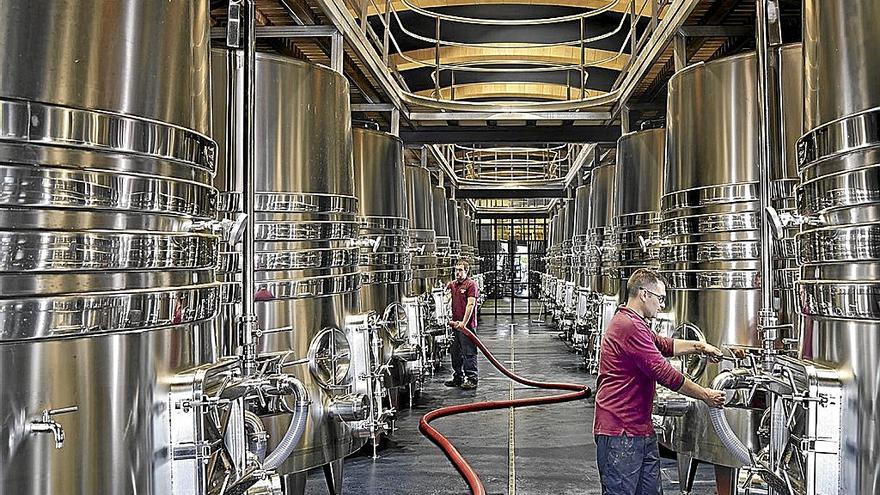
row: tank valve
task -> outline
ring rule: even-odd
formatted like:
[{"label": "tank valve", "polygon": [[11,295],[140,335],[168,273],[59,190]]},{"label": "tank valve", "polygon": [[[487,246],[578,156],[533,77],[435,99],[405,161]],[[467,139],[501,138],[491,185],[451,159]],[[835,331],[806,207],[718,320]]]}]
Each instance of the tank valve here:
[{"label": "tank valve", "polygon": [[348,422],[364,420],[367,416],[367,411],[369,407],[367,396],[363,394],[347,394],[333,399],[329,407],[330,414],[340,420]]},{"label": "tank valve", "polygon": [[49,433],[53,434],[56,449],[62,449],[65,439],[65,435],[63,427],[56,421],[51,418],[54,416],[78,411],[78,406],[72,406],[63,408],[47,410],[43,410],[40,419],[33,420],[30,424],[30,432],[35,433]]}]

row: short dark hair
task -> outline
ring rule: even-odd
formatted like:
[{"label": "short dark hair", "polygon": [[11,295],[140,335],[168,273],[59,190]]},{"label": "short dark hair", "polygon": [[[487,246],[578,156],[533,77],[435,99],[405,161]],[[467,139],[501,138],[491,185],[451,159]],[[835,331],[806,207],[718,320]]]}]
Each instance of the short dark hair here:
[{"label": "short dark hair", "polygon": [[666,285],[666,281],[663,276],[654,270],[650,269],[642,268],[636,270],[629,278],[627,282],[627,297],[632,298],[638,295],[638,291],[645,286],[653,286],[660,284]]},{"label": "short dark hair", "polygon": [[469,274],[470,270],[470,266],[469,262],[465,259],[460,259],[456,262],[455,267],[461,266],[465,268],[465,269]]}]

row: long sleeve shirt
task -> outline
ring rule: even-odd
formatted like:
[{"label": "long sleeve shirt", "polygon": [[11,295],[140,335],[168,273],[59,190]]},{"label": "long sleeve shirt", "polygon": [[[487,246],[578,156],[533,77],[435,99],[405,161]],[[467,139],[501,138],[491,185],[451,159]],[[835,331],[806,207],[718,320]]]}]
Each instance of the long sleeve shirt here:
[{"label": "long sleeve shirt", "polygon": [[595,405],[594,434],[617,436],[624,434],[631,436],[649,436],[654,434],[651,415],[656,383],[676,391],[683,385],[685,378],[682,373],[671,366],[664,356],[671,357],[674,353],[673,339],[657,335],[648,326],[643,318],[628,308],[621,307],[612,319],[602,339]]}]

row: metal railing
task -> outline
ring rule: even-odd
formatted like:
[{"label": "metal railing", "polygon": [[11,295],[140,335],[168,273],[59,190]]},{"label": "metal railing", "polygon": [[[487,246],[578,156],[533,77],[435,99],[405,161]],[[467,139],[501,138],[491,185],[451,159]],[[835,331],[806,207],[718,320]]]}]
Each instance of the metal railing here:
[{"label": "metal railing", "polygon": [[[613,95],[589,91],[586,85],[590,69],[614,64],[626,70],[635,56],[646,44],[668,4],[666,0],[612,0],[596,9],[583,13],[553,17],[514,20],[477,18],[445,14],[420,7],[409,0],[398,0],[409,11],[432,20],[435,28],[433,37],[416,33],[406,25],[392,0],[385,0],[383,5],[377,4],[377,0],[344,0],[346,8],[358,21],[361,30],[411,101],[428,103],[433,107],[464,102],[455,98],[456,74],[469,73],[489,73],[506,74],[506,80],[494,82],[500,84],[517,83],[508,74],[566,72],[565,100],[580,103],[582,107],[614,101]],[[442,38],[443,27],[452,24],[466,24],[490,27],[541,26],[574,22],[579,23],[579,35],[576,39],[545,43],[498,43],[486,44],[461,42]],[[411,91],[398,69],[397,60],[412,66],[431,68],[431,78],[435,86],[429,96]],[[588,35],[587,20],[613,10],[620,11],[620,19],[614,28],[602,33]],[[394,33],[395,29],[411,42],[426,43],[432,45],[433,61],[420,60],[401,48],[401,42]],[[607,56],[593,56],[589,44],[619,35],[626,32],[618,49],[607,51]],[[561,47],[576,47],[579,54],[579,63],[560,62],[540,52]],[[483,51],[485,56],[475,60],[454,61],[444,54],[444,47],[450,47]],[[378,33],[369,20],[372,12],[379,20]],[[639,19],[649,18],[647,26],[639,32]],[[503,51],[519,51],[501,56],[492,54],[490,50]],[[441,87],[442,76],[448,73],[449,85]],[[577,81],[572,81],[571,72],[578,72]],[[501,65],[515,65],[527,67],[501,67]],[[628,57],[625,63],[619,63],[622,57]],[[480,84],[493,84],[492,80]]]}]

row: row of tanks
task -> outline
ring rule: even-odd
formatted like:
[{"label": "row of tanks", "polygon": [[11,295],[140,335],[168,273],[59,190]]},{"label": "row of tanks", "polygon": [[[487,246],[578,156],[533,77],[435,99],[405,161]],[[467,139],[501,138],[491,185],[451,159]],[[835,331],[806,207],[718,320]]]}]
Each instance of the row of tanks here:
[{"label": "row of tanks", "polygon": [[[662,444],[678,454],[681,490],[689,492],[699,461],[716,465],[719,493],[734,493],[740,468],[751,474],[750,483],[760,480],[771,493],[802,494],[875,493],[879,492],[876,363],[878,322],[877,297],[878,142],[877,108],[880,104],[880,89],[870,55],[878,42],[877,27],[868,20],[880,14],[874,1],[843,6],[836,2],[809,0],[804,5],[804,44],[779,45],[687,67],[674,74],[668,85],[666,128],[626,133],[618,142],[615,164],[600,163],[552,217],[548,267],[542,281],[542,297],[562,330],[560,335],[583,354],[590,371],[602,329],[583,324],[581,313],[602,325],[608,320],[601,297],[625,301],[625,281],[634,268],[657,268],[667,281],[668,302],[653,329],[675,338],[706,341],[725,350],[726,358],[718,364],[699,357],[673,358],[673,364],[700,385],[730,390],[724,410],[709,410],[704,403],[658,389],[654,420]],[[616,168],[617,181],[609,194],[604,169]],[[762,80],[762,57],[771,69]],[[762,158],[763,129],[769,152]],[[567,226],[574,207],[575,227]]]},{"label": "row of tanks", "polygon": [[[465,205],[442,195],[435,206],[413,205],[416,187],[432,188],[427,169],[404,164],[403,142],[389,134],[352,126],[348,81],[335,71],[283,56],[210,46],[209,0],[178,2],[42,1],[0,3],[0,57],[17,70],[0,82],[0,165],[7,174],[0,200],[0,279],[4,288],[0,301],[0,436],[0,492],[191,494],[208,493],[303,494],[308,469],[323,467],[332,491],[341,489],[342,458],[392,432],[399,393],[415,394],[442,344],[434,330],[447,328],[448,306],[442,286],[452,278],[453,259],[475,257],[476,230]],[[62,30],[46,19],[61,19],[76,30]]]}]

